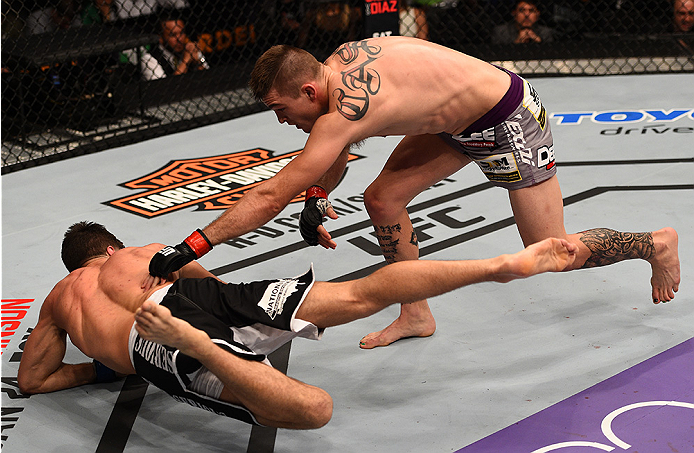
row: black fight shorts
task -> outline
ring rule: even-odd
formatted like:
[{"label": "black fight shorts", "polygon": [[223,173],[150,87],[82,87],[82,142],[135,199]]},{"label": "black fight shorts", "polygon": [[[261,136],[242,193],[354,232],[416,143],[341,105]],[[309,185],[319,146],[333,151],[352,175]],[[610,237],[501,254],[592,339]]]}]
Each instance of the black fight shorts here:
[{"label": "black fight shorts", "polygon": [[[225,284],[213,278],[195,279],[179,279],[169,287],[155,293],[149,298],[168,308],[174,316],[188,322],[194,327],[206,332],[215,344],[229,352],[244,359],[269,363],[265,356],[296,336],[319,340],[323,333],[313,324],[296,318],[296,313],[314,282],[313,268],[296,278],[233,284]],[[132,326],[129,345],[133,365],[138,375],[170,395],[178,401],[252,424],[259,424],[248,410],[243,407],[224,402],[215,397],[191,390],[191,384],[198,373],[206,370],[200,362],[172,347],[158,344],[141,338]]]}]

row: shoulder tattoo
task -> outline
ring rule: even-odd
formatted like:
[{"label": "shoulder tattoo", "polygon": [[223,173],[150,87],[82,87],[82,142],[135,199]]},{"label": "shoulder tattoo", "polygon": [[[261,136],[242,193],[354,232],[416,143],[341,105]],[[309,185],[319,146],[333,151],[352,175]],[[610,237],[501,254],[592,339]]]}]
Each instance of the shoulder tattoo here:
[{"label": "shoulder tattoo", "polygon": [[345,43],[332,54],[343,64],[348,65],[354,62],[360,57],[364,57],[364,61],[341,72],[343,88],[337,88],[333,92],[336,98],[338,111],[347,119],[351,121],[359,120],[367,113],[371,96],[376,95],[380,89],[380,74],[369,65],[380,56],[381,50],[380,46],[369,45],[368,40]]}]

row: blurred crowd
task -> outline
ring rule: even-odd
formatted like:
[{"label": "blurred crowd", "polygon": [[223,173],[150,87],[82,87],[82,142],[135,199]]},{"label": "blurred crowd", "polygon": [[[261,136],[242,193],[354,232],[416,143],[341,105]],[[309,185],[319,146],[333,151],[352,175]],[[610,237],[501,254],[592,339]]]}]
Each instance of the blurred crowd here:
[{"label": "blurred crowd", "polygon": [[[2,131],[5,136],[19,135],[37,125],[44,127],[62,123],[86,131],[136,108],[142,109],[142,94],[148,89],[162,88],[149,101],[183,99],[201,91],[193,82],[198,80],[208,94],[245,86],[254,61],[269,46],[280,43],[296,45],[324,60],[341,43],[365,38],[365,21],[372,20],[364,4],[379,3],[380,10],[389,10],[393,33],[436,42],[485,59],[522,57],[522,53],[548,49],[558,58],[573,58],[566,49],[585,53],[602,46],[618,53],[633,46],[656,42],[692,54],[691,38],[694,28],[694,0],[281,0],[2,0]],[[108,54],[79,56],[80,46],[92,45],[74,38],[87,30],[96,31],[97,41],[103,42],[110,38],[101,30],[126,28],[134,33],[147,34],[147,44],[132,44],[126,48],[110,46]],[[24,57],[48,42],[55,45],[59,41],[75,50],[72,57],[37,66]],[[229,106],[215,106],[203,110],[225,109]]]},{"label": "blurred crowd", "polygon": [[[694,22],[694,0],[424,0],[399,0],[400,34],[438,41],[445,34],[448,41],[517,44],[579,38],[584,36],[615,34],[691,33]],[[212,3],[207,0],[203,8],[192,8],[188,0],[2,0],[2,38],[51,32],[87,25],[131,20],[137,18],[150,18],[148,24],[153,25],[162,14],[170,18],[172,9],[181,12],[177,18],[185,25],[193,14],[196,32],[202,32],[208,19],[218,24],[221,15],[230,21],[241,23],[255,22],[256,29],[263,29],[267,43],[283,42],[305,47],[321,43],[327,46],[361,38],[364,2],[356,0],[331,1],[269,0]]]}]

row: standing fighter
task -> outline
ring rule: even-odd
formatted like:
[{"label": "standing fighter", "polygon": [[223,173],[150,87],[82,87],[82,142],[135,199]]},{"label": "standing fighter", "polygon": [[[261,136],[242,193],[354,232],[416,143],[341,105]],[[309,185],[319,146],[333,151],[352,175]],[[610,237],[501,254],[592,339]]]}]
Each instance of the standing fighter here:
[{"label": "standing fighter", "polygon": [[[137,374],[180,401],[253,424],[299,429],[319,428],[332,417],[332,398],[323,390],[291,378],[269,366],[264,356],[297,336],[318,340],[324,329],[372,315],[391,304],[438,295],[466,285],[486,281],[506,282],[544,272],[557,272],[572,264],[577,247],[563,239],[548,239],[515,254],[483,260],[459,261],[412,261],[386,267],[362,279],[340,283],[314,282],[313,269],[296,278],[226,285],[193,261],[166,280],[149,276],[148,264],[162,244],[127,248],[100,224],[81,222],[70,227],[63,241],[63,260],[70,273],[54,287],[42,305],[38,321],[24,347],[17,379],[22,393],[44,393],[116,378],[116,374]],[[68,335],[74,345],[97,362],[74,364],[63,363]]]},{"label": "standing fighter", "polygon": [[[208,252],[212,246],[256,229],[276,216],[295,196],[308,188],[299,228],[307,243],[335,249],[336,244],[321,223],[324,215],[337,218],[326,198],[344,172],[350,145],[372,136],[405,135],[379,175],[364,192],[364,200],[387,263],[418,259],[418,241],[405,206],[422,191],[474,161],[493,184],[507,189],[520,237],[527,246],[548,237],[564,238],[579,247],[577,257],[570,269],[597,267],[639,257],[652,265],[652,302],[671,301],[680,284],[677,233],[671,227],[644,233],[624,233],[602,227],[568,235],[563,222],[563,200],[556,174],[552,135],[539,95],[527,81],[512,73],[456,51],[423,40],[401,37],[387,37],[347,43],[338,48],[323,65],[307,52],[288,46],[274,46],[257,60],[249,85],[257,97],[276,113],[279,122],[295,126],[310,134],[303,152],[269,180],[256,187],[204,229],[195,232],[177,247],[166,247],[153,258],[149,272],[162,277]],[[386,345],[404,337],[432,335],[436,325],[426,301],[401,306],[400,316],[384,330],[365,336],[360,344],[363,349]]]}]

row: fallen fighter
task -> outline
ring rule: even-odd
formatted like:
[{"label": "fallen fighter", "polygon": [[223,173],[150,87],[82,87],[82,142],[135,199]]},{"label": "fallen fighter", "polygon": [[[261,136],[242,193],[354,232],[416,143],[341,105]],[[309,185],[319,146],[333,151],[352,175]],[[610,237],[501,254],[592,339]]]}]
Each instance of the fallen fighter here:
[{"label": "fallen fighter", "polygon": [[[135,373],[180,401],[250,423],[283,428],[308,429],[323,427],[332,417],[332,399],[326,391],[287,376],[270,365],[265,356],[295,337],[319,339],[324,329],[367,317],[390,305],[439,295],[464,286],[485,281],[505,282],[546,272],[559,272],[572,265],[578,247],[563,239],[548,238],[514,254],[487,259],[460,261],[407,261],[391,264],[362,279],[337,283],[314,281],[313,268],[299,277],[237,284],[224,283],[193,260],[165,279],[149,275],[149,261],[164,245],[155,243],[142,247],[126,247],[100,224],[81,222],[69,227],[62,243],[62,258],[70,274],[56,285],[42,304],[37,324],[26,342],[17,377],[21,391],[28,394],[51,392],[91,383],[111,380]],[[67,334],[76,347],[95,361],[77,364],[64,364]]]}]

